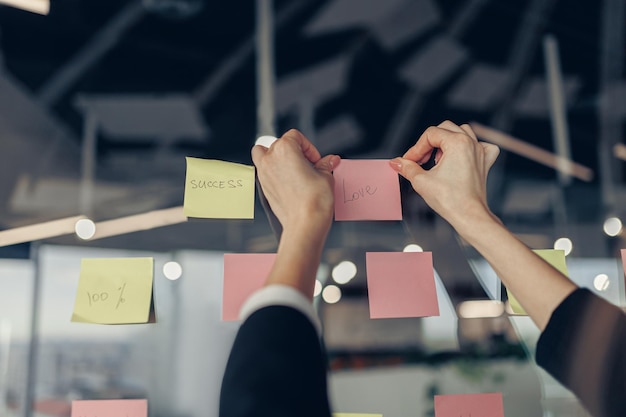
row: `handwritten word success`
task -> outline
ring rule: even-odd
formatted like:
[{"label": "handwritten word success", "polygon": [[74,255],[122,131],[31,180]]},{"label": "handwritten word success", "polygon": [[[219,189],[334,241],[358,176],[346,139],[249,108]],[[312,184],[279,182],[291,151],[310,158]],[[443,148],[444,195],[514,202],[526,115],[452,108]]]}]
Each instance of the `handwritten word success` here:
[{"label": "handwritten word success", "polygon": [[202,180],[190,179],[190,185],[191,189],[203,189],[216,188],[220,189],[231,188],[229,189],[238,188],[244,188],[243,180],[239,179],[221,180]]},{"label": "handwritten word success", "polygon": [[105,324],[124,324],[145,323],[149,322],[150,310],[153,299],[153,258],[97,258],[95,259],[82,259],[81,268],[72,321]]},{"label": "handwritten word success", "polygon": [[254,218],[254,196],[255,192],[254,173],[254,167],[230,162],[186,157],[187,167],[183,212],[188,217],[201,218],[250,219]]},{"label": "handwritten word success", "polygon": [[343,159],[334,172],[335,186],[334,190],[335,200],[335,220],[341,221],[348,220],[402,220],[402,214],[398,174],[389,165],[387,160],[349,160]]}]

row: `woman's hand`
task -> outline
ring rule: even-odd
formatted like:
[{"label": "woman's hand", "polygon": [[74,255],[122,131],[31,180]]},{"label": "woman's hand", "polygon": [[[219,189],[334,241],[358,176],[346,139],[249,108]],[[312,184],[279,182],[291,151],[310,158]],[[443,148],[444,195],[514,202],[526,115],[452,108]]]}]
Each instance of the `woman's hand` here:
[{"label": "woman's hand", "polygon": [[333,219],[334,199],[332,170],[339,164],[340,158],[334,154],[322,158],[317,150],[301,132],[291,129],[268,148],[258,145],[252,148],[252,158],[257,168],[258,177],[263,191],[271,208],[283,227],[275,262],[265,284],[266,286],[278,284],[295,288],[308,298],[312,300],[316,273],[327,234]]},{"label": "woman's hand", "polygon": [[309,140],[298,130],[292,129],[287,132],[279,139],[274,142],[269,148],[259,145],[254,146],[252,150],[252,158],[257,170],[259,180],[263,191],[274,213],[285,230],[297,229],[304,225],[312,226],[324,233],[328,232],[333,216],[334,202],[332,170],[339,164],[340,160],[339,156],[329,155],[322,158],[319,152]]},{"label": "woman's hand", "polygon": [[[472,215],[491,214],[487,205],[486,190],[486,183],[488,172],[496,160],[500,149],[494,145],[480,142],[468,124],[459,126],[449,121],[445,121],[436,127],[429,127],[412,147],[400,158],[394,158],[389,164],[411,183],[415,191],[423,197],[427,204],[455,227],[465,221],[471,221]],[[435,166],[429,170],[422,169],[420,165],[429,159],[433,150],[436,150]]]}]

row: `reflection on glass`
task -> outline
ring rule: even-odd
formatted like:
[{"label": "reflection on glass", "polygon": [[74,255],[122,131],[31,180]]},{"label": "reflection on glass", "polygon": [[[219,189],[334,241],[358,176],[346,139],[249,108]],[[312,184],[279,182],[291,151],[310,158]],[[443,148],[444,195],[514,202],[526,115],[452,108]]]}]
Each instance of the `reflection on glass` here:
[{"label": "reflection on glass", "polygon": [[415,244],[408,244],[403,248],[403,252],[423,252],[423,248],[419,245]]},{"label": "reflection on glass", "polygon": [[334,304],[340,301],[342,296],[342,293],[340,288],[334,285],[328,285],[323,289],[322,293],[322,297],[325,302],[329,304]]},{"label": "reflection on glass", "polygon": [[563,250],[565,255],[566,256],[567,256],[571,253],[573,249],[573,245],[572,241],[568,238],[564,237],[561,237],[555,241],[553,246],[555,250]]},{"label": "reflection on glass", "polygon": [[170,261],[170,262],[165,263],[163,267],[163,272],[166,278],[170,280],[175,280],[179,279],[182,275],[182,267],[179,263],[174,261]]},{"label": "reflection on glass", "polygon": [[90,219],[81,219],[76,222],[75,228],[75,232],[77,236],[81,239],[86,240],[91,239],[94,235],[96,231],[96,226],[94,222]]},{"label": "reflection on glass", "polygon": [[606,219],[603,225],[603,229],[605,233],[609,236],[614,237],[618,235],[622,232],[622,223],[620,219],[616,217],[611,217]]},{"label": "reflection on glass", "polygon": [[352,262],[347,260],[341,262],[335,266],[332,270],[331,275],[336,283],[341,284],[346,284],[355,277],[357,273],[357,269],[356,265]]},{"label": "reflection on glass", "polygon": [[321,294],[323,285],[322,284],[320,281],[321,280],[316,279],[315,283],[314,292],[314,296],[316,297],[320,295]]}]

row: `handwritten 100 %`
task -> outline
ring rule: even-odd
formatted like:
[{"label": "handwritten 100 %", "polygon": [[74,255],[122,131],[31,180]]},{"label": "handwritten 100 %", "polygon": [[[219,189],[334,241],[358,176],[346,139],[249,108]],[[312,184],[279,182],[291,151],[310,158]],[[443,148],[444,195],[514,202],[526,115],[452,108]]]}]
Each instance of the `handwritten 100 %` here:
[{"label": "handwritten 100 %", "polygon": [[[88,292],[87,293],[89,300],[89,305],[91,306],[100,302],[103,302],[109,299],[109,292],[92,293]],[[119,293],[115,308],[118,309],[120,305],[126,301],[123,295],[126,285],[125,283],[121,287],[116,290],[120,292]]]}]

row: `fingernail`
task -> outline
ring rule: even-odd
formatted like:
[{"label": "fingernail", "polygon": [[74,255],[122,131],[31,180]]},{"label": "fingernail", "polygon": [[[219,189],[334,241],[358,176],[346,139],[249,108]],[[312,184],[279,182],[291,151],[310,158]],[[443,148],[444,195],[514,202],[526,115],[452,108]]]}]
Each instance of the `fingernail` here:
[{"label": "fingernail", "polygon": [[400,158],[395,158],[389,161],[389,164],[396,172],[400,172],[402,167],[402,165],[400,161]]},{"label": "fingernail", "polygon": [[338,166],[341,161],[341,159],[338,155],[334,155],[330,158],[329,163],[331,170],[333,170]]}]

